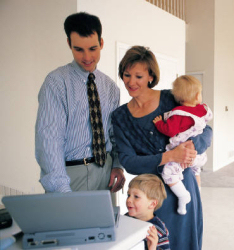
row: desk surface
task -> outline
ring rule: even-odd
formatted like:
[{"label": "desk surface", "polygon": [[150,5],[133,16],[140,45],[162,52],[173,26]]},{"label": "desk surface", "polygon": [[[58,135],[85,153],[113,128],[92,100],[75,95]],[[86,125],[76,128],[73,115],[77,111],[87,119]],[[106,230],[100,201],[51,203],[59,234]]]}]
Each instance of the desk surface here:
[{"label": "desk surface", "polygon": [[[71,246],[65,247],[53,247],[49,248],[52,249],[81,250],[88,250],[92,249],[99,250],[107,250],[105,249],[116,250],[123,249],[125,250],[134,248],[134,246],[140,245],[139,249],[144,249],[144,244],[141,244],[142,240],[146,237],[148,228],[151,224],[147,222],[142,221],[125,216],[121,215],[118,228],[116,228],[116,240],[111,242],[97,243],[93,243],[82,245]],[[20,240],[17,241],[17,242],[12,245],[8,248],[6,249],[13,250],[22,249],[22,245]],[[14,232],[18,231],[16,227]],[[40,249],[44,249],[46,248],[42,248]]]}]

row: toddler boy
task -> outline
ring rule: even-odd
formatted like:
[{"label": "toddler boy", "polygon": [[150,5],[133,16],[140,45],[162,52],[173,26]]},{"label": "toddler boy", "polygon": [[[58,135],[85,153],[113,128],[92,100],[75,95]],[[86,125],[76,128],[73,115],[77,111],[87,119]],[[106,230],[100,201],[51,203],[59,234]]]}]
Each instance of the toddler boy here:
[{"label": "toddler boy", "polygon": [[146,249],[151,250],[167,249],[168,250],[170,249],[169,240],[169,234],[167,229],[164,223],[157,217],[155,213],[157,209],[161,207],[164,200],[167,196],[163,182],[155,175],[151,174],[142,174],[132,179],[129,184],[128,195],[126,202],[126,204],[128,211],[127,215],[138,219],[152,223],[154,226],[150,227],[148,231],[148,235],[146,237]]}]

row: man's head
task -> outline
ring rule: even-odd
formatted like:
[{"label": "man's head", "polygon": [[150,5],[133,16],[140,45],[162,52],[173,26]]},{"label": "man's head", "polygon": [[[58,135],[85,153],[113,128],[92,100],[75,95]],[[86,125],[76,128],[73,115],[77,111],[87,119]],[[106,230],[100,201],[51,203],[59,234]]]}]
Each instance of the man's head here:
[{"label": "man's head", "polygon": [[71,38],[70,36],[72,32],[76,32],[78,34],[82,37],[86,37],[90,36],[95,33],[97,33],[100,46],[101,44],[102,26],[100,21],[98,17],[84,12],[79,12],[81,13],[76,13],[71,15],[67,17],[64,23],[64,27],[69,43],[70,47],[71,45]]},{"label": "man's head", "polygon": [[81,12],[68,16],[65,21],[64,25],[65,31],[67,35],[67,41],[69,46],[72,51],[73,56],[77,64],[86,71],[90,72],[94,71],[100,59],[100,52],[103,47],[103,39],[101,38],[102,28],[99,18],[95,16],[91,15],[87,13]]}]

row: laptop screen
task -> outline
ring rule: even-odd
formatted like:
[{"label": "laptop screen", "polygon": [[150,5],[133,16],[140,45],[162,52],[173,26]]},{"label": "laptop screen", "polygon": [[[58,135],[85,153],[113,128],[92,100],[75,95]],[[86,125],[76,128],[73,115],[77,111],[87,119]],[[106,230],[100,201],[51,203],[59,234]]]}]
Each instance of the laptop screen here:
[{"label": "laptop screen", "polygon": [[7,196],[3,197],[2,201],[9,212],[24,233],[31,233],[66,230],[80,229],[85,228],[108,227],[113,227],[115,223],[114,215],[111,198],[110,191],[106,190],[99,190],[97,191],[82,191],[66,193],[52,193],[29,195]]}]

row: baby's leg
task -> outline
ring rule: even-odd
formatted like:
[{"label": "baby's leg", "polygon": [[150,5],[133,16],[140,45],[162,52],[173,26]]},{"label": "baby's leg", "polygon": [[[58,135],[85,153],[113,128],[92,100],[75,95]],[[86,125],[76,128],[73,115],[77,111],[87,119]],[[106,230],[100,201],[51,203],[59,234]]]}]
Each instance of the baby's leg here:
[{"label": "baby's leg", "polygon": [[201,167],[203,167],[207,161],[207,156],[206,152],[204,153],[196,156],[196,157],[193,162],[192,167],[191,165],[192,169],[194,167],[201,169]]},{"label": "baby's leg", "polygon": [[201,168],[197,166],[193,166],[191,167],[194,174],[196,178],[199,189],[200,191],[201,189],[201,177],[200,176]]},{"label": "baby's leg", "polygon": [[178,198],[178,207],[177,212],[182,215],[186,214],[187,213],[186,208],[186,204],[187,204],[191,201],[191,197],[189,192],[186,189],[182,181],[180,181],[178,182],[172,186],[170,186],[170,187],[172,191]]},{"label": "baby's leg", "polygon": [[186,189],[182,181],[181,180],[183,179],[183,175],[182,173],[183,169],[180,166],[180,165],[174,162],[170,162],[165,165],[163,170],[162,177],[163,178],[165,183],[168,184],[173,193],[178,197],[178,207],[177,212],[182,215],[186,214],[186,204],[188,204],[190,202],[191,198],[190,194]]}]

